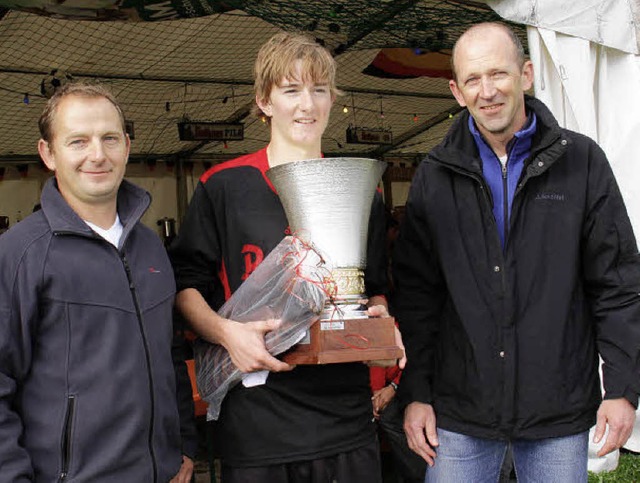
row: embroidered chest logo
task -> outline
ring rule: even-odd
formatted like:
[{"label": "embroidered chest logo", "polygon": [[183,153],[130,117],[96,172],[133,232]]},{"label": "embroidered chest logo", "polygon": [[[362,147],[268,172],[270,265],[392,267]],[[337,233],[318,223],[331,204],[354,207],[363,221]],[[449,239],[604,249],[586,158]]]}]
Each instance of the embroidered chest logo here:
[{"label": "embroidered chest logo", "polygon": [[245,244],[243,247],[241,252],[244,258],[245,269],[244,273],[241,278],[243,281],[247,279],[263,260],[264,256],[263,252],[261,248],[255,245],[251,244]]},{"label": "embroidered chest logo", "polygon": [[565,201],[565,195],[560,193],[548,192],[540,192],[536,194],[535,200],[539,200],[560,201]]}]

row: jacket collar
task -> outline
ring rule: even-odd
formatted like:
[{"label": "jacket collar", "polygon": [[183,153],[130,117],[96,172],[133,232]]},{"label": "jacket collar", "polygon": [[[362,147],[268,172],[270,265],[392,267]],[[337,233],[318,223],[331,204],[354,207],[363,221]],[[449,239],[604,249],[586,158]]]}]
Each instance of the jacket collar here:
[{"label": "jacket collar", "polygon": [[[92,229],[87,225],[67,203],[59,191],[55,177],[51,177],[46,183],[43,189],[41,199],[42,210],[53,233],[70,233],[92,237],[96,236]],[[123,225],[123,233],[120,245],[122,245],[128,234],[140,219],[150,204],[151,198],[149,193],[127,181],[123,180],[118,191],[117,200],[117,206],[118,214]]]},{"label": "jacket collar", "polygon": [[[465,109],[462,113],[453,123],[443,141],[430,152],[429,156],[439,162],[448,165],[453,168],[471,172],[482,176],[482,162],[473,135],[468,127],[470,120],[469,110]],[[561,136],[562,131],[556,120],[545,104],[533,97],[525,95],[525,105],[527,112],[533,112],[536,117],[536,131],[533,136],[532,147],[532,152],[550,145]]]}]

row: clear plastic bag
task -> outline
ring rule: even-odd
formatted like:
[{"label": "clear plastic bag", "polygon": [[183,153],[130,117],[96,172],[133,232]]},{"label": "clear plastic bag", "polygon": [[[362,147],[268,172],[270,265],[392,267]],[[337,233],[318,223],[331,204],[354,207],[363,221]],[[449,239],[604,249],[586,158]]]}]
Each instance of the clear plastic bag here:
[{"label": "clear plastic bag", "polygon": [[[273,355],[278,355],[297,343],[301,335],[320,317],[332,283],[330,273],[322,258],[312,246],[296,237],[288,236],[282,240],[217,312],[222,317],[239,322],[247,322],[272,319],[281,320],[279,328],[266,334],[265,343],[268,351]],[[239,382],[243,375],[233,364],[227,351],[222,346],[199,339],[194,345],[197,384],[200,395],[209,404],[207,420],[217,419],[222,401],[229,389]]]}]

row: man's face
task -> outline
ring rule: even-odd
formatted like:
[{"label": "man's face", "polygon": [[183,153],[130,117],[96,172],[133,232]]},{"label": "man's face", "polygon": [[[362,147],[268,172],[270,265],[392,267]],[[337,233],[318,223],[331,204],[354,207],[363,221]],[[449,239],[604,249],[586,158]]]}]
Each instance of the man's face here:
[{"label": "man's face", "polygon": [[258,101],[258,105],[271,120],[271,138],[284,146],[293,146],[305,149],[319,149],[320,142],[327,125],[333,100],[329,85],[312,81],[304,76],[298,60],[295,71],[295,77],[291,79],[283,78],[279,85],[273,86],[267,102]]},{"label": "man's face", "polygon": [[508,140],[526,123],[526,114],[524,104],[524,92],[531,87],[533,78],[532,64],[528,60],[521,69],[518,63],[515,49],[507,33],[496,27],[487,27],[481,31],[468,35],[459,42],[455,54],[455,65],[457,76],[457,81],[450,80],[450,88],[461,107],[467,107],[481,133],[488,139],[495,138]]},{"label": "man's face", "polygon": [[52,123],[52,139],[50,143],[41,139],[38,146],[41,157],[49,169],[55,172],[60,192],[73,209],[104,206],[115,202],[119,186],[124,176],[130,145],[129,137],[123,132],[120,118],[116,109],[106,98],[100,97],[90,98],[73,95],[69,95],[60,101]]}]

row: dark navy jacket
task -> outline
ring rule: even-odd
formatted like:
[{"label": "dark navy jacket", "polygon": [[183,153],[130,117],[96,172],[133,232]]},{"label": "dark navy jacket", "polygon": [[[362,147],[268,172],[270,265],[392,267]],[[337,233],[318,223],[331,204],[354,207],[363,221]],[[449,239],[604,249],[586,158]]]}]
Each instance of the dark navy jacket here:
[{"label": "dark navy jacket", "polygon": [[179,471],[182,453],[193,454],[194,440],[182,447],[172,357],[172,306],[175,288],[172,270],[158,235],[138,222],[151,201],[148,193],[124,181],[118,193],[118,211],[124,229],[119,250],[94,233],[63,200],[52,177],[45,185],[42,196],[42,210],[28,217],[0,237],[0,431],[0,482],[37,481],[166,482]]},{"label": "dark navy jacket", "polygon": [[536,113],[537,129],[515,192],[504,251],[498,235],[491,196],[483,175],[481,159],[468,126],[468,111],[455,121],[446,138],[419,166],[410,190],[405,221],[396,242],[394,256],[397,297],[395,306],[409,361],[401,381],[400,394],[406,401],[432,402],[440,428],[484,438],[545,438],[574,434],[593,426],[601,397],[598,370],[598,352],[603,356],[605,398],[626,398],[636,406],[640,386],[640,257],[626,210],[611,169],[602,150],[590,138],[560,128],[548,109],[537,99],[526,98],[526,109]]}]

